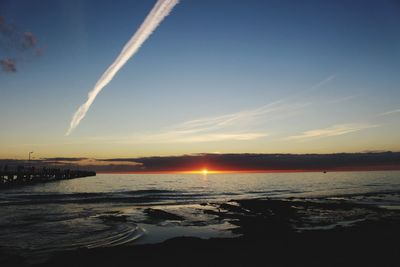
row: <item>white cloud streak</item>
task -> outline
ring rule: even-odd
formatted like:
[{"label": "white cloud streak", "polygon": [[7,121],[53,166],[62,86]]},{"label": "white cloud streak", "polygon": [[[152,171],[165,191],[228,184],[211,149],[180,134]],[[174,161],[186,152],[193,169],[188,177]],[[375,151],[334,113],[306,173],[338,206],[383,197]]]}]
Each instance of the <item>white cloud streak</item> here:
[{"label": "white cloud streak", "polygon": [[[92,140],[112,143],[127,144],[171,143],[193,143],[227,141],[248,141],[262,138],[272,135],[266,130],[267,122],[283,119],[298,114],[312,103],[295,103],[289,102],[289,97],[258,107],[227,114],[216,116],[195,119],[191,120],[171,126],[158,133],[138,134],[128,136],[112,137],[91,137]],[[332,75],[299,93],[315,90],[323,86],[335,78],[337,75]]]},{"label": "white cloud streak", "polygon": [[339,98],[328,101],[329,104],[335,104],[345,102],[353,99],[356,98],[356,95],[348,95],[350,96],[346,96]]},{"label": "white cloud streak", "polygon": [[158,0],[155,5],[137,31],[123,48],[119,55],[103,74],[93,88],[88,94],[88,98],[86,102],[82,104],[73,116],[69,128],[66,133],[67,136],[76,128],[84,117],[97,96],[100,92],[113,78],[116,74],[124,65],[139,49],[146,40],[149,37],[162,21],[171,11],[178,2],[178,0]]},{"label": "white cloud streak", "polygon": [[306,92],[308,92],[316,90],[324,86],[336,78],[337,75],[335,74],[333,74],[329,76],[323,80],[316,84],[306,90]]},{"label": "white cloud streak", "polygon": [[364,123],[350,123],[346,124],[339,124],[335,125],[325,128],[318,129],[306,131],[299,135],[291,136],[285,139],[290,140],[312,140],[310,139],[329,137],[335,136],[342,135],[359,131],[366,129],[378,127],[379,125],[370,124]]},{"label": "white cloud streak", "polygon": [[253,140],[268,136],[268,134],[260,132],[241,132],[235,133],[225,132],[217,133],[195,134],[189,134],[177,132],[167,132],[165,133],[142,136],[137,136],[133,138],[131,142],[136,143],[138,142],[143,143],[201,143],[208,142],[231,141],[246,141]]},{"label": "white cloud streak", "polygon": [[398,113],[400,113],[400,109],[397,109],[389,111],[379,114],[379,116],[386,116]]},{"label": "white cloud streak", "polygon": [[[107,141],[113,143],[140,144],[147,143],[195,143],[227,141],[248,141],[258,139],[271,135],[263,129],[267,121],[279,119],[295,114],[310,104],[307,103],[289,104],[278,101],[257,108],[245,110],[238,112],[217,116],[197,119],[188,121],[172,126],[160,133],[138,134],[127,137],[119,138],[92,138],[93,140],[102,141]],[[257,127],[261,125],[262,129]]]},{"label": "white cloud streak", "polygon": [[[262,138],[270,135],[264,130],[256,130],[255,124],[264,124],[269,120],[278,119],[289,115],[299,111],[309,105],[308,103],[300,104],[286,104],[281,101],[277,101],[266,105],[256,108],[233,113],[213,117],[203,118],[187,121],[172,127],[164,133],[143,136],[140,138],[136,137],[134,140],[144,142],[159,142],[164,143],[168,142],[183,143],[217,142],[218,141],[248,141]],[[252,129],[252,131],[243,131],[243,129]]]},{"label": "white cloud streak", "polygon": [[292,112],[300,110],[309,105],[309,103],[291,104],[287,104],[282,101],[277,101],[272,103],[256,108],[219,116],[204,118],[197,119],[188,121],[178,125],[177,126],[180,132],[192,133],[199,132],[203,132],[212,130],[216,130],[229,127],[240,126],[244,123],[249,123],[262,120],[264,122],[268,120],[267,115],[274,115],[268,119],[277,119],[286,116]]}]

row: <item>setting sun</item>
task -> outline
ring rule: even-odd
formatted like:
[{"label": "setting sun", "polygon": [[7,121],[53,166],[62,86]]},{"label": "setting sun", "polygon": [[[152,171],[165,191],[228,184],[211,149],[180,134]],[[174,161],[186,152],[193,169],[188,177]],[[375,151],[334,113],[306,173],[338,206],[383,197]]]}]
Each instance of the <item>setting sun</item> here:
[{"label": "setting sun", "polygon": [[198,174],[206,175],[213,174],[224,173],[224,171],[214,170],[210,170],[206,168],[201,168],[203,169],[199,169],[190,171],[182,171],[181,173]]}]

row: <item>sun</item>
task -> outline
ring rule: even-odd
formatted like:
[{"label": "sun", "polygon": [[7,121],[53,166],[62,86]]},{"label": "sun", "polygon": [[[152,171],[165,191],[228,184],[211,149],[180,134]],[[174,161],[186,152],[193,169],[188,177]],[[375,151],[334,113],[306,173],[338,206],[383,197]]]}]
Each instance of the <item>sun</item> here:
[{"label": "sun", "polygon": [[182,173],[199,174],[200,174],[204,176],[210,175],[212,174],[223,173],[222,171],[212,170],[209,169],[204,167],[204,168],[194,170],[190,171],[183,171]]}]

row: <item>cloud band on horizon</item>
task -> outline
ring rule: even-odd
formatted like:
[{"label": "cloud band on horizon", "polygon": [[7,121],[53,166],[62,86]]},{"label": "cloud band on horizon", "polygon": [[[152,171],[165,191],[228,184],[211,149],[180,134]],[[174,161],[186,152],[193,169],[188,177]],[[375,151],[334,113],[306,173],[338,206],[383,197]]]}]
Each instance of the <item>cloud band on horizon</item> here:
[{"label": "cloud band on horizon", "polygon": [[110,65],[97,82],[92,90],[88,93],[88,97],[86,102],[80,106],[73,116],[66,134],[68,136],[79,124],[84,117],[97,96],[100,92],[113,78],[116,74],[135,53],[139,50],[142,45],[158,26],[167,15],[171,12],[173,8],[180,1],[176,0],[158,0],[139,28],[124,47],[114,62]]}]

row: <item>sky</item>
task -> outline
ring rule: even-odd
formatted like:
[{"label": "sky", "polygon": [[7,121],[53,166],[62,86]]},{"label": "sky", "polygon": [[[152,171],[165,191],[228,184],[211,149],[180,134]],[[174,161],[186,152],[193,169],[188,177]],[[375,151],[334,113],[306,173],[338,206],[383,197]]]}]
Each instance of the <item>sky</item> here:
[{"label": "sky", "polygon": [[25,159],[32,150],[35,158],[58,157],[79,157],[112,158],[176,155],[198,153],[325,153],[400,150],[400,2],[388,0],[376,1],[347,1],[181,0],[138,51],[99,94],[79,126],[69,136],[65,135],[74,112],[86,99],[88,93],[139,27],[156,2],[151,0],[132,1],[58,0],[45,1],[0,0],[0,25],[13,26],[15,33],[12,38],[0,31],[0,125],[0,158]]}]

